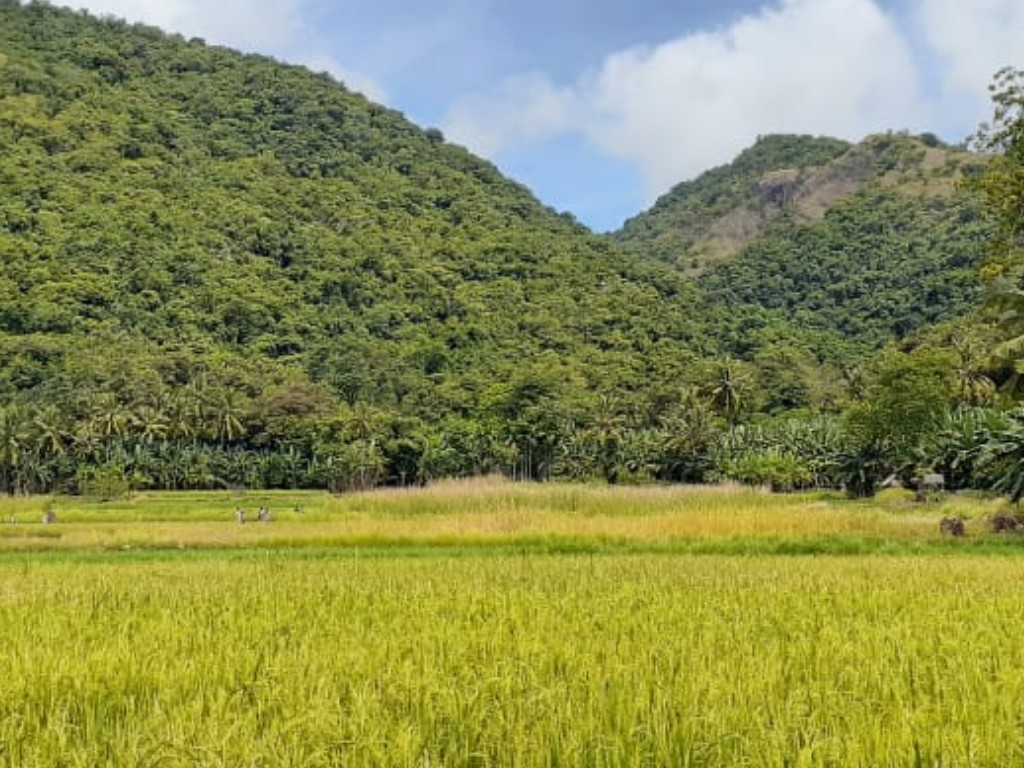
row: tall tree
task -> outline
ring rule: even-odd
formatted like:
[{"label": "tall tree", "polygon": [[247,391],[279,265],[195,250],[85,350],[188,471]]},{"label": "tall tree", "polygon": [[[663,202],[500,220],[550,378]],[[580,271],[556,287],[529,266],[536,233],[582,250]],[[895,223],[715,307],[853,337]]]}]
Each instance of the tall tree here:
[{"label": "tall tree", "polygon": [[730,358],[724,358],[716,363],[708,381],[706,388],[712,406],[731,423],[735,421],[745,403],[745,396],[750,386],[750,375],[744,369],[742,364]]},{"label": "tall tree", "polygon": [[983,125],[972,140],[976,148],[993,156],[984,173],[971,182],[971,186],[980,193],[997,227],[991,246],[987,271],[989,275],[999,275],[1011,271],[1018,275],[1024,267],[1024,71],[1008,67],[997,73],[990,88],[994,105],[994,117],[991,123]]},{"label": "tall tree", "polygon": [[993,156],[984,173],[971,181],[970,186],[980,194],[995,228],[983,276],[994,280],[989,304],[996,309],[1005,340],[996,351],[998,355],[1016,363],[1018,368],[1024,357],[1024,291],[1020,288],[1024,282],[1024,70],[1005,68],[996,74],[990,89],[994,106],[994,115],[991,123],[983,125],[972,140],[976,148]]}]

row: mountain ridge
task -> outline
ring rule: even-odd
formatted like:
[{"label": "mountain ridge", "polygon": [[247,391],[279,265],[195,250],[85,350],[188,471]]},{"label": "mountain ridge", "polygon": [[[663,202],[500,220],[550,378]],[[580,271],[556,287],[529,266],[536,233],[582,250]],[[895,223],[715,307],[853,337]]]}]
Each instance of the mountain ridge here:
[{"label": "mountain ridge", "polygon": [[828,137],[782,134],[759,137],[755,144],[741,152],[732,162],[706,171],[690,181],[677,184],[648,210],[628,220],[612,238],[693,274],[734,257],[783,217],[808,224],[821,221],[829,209],[873,187],[897,188],[923,196],[950,196],[964,168],[978,164],[982,159],[964,150],[946,146],[929,134],[919,137],[890,132],[870,136],[855,144]]}]

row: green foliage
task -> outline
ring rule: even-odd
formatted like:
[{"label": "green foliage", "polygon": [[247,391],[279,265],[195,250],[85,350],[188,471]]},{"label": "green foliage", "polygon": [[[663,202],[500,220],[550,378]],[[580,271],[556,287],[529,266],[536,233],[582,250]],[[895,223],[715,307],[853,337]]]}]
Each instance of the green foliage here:
[{"label": "green foliage", "polygon": [[[666,268],[630,259],[574,222],[540,205],[527,189],[502,177],[494,167],[320,74],[120,22],[33,3],[0,0],[0,368],[0,401],[14,409],[0,477],[5,491],[75,486],[75,464],[104,465],[121,453],[161,487],[325,483],[337,489],[499,469],[526,478],[548,478],[576,404],[601,394],[630,396],[675,382],[699,329],[692,286]],[[368,430],[353,427],[353,413],[375,413]],[[32,413],[47,413],[47,436],[37,436]],[[154,468],[172,456],[190,472]],[[30,477],[29,458],[47,466],[42,476]],[[445,434],[450,424],[473,425],[465,433]]]},{"label": "green foliage", "polygon": [[836,418],[825,416],[810,418],[792,416],[763,423],[737,426],[722,434],[712,449],[714,467],[713,476],[752,485],[765,485],[777,490],[789,491],[807,488],[839,488],[847,481],[841,470],[846,438]]},{"label": "green foliage", "polygon": [[697,277],[708,347],[753,362],[764,375],[759,383],[764,396],[757,406],[773,412],[802,407],[827,407],[836,394],[827,379],[813,372],[825,363],[838,367],[862,360],[885,345],[931,325],[961,317],[976,305],[980,295],[979,267],[992,228],[974,190],[956,183],[985,165],[983,157],[941,145],[932,138],[890,133],[872,136],[855,145],[803,136],[767,136],[730,163],[674,188],[645,213],[628,222],[615,237],[640,258],[661,260]]},{"label": "green foliage", "polygon": [[865,398],[851,406],[844,415],[844,428],[848,442],[844,463],[847,488],[855,495],[871,495],[879,482],[888,475],[896,473],[909,480],[918,471],[924,445],[940,430],[946,413],[956,398],[956,381],[952,356],[941,351],[923,349],[912,353],[889,350],[876,361]]},{"label": "green foliage", "polygon": [[981,480],[987,480],[992,490],[1009,496],[1015,505],[1024,497],[1024,411],[1018,408],[997,419],[978,426],[980,434],[972,440],[964,454],[972,461]]},{"label": "green foliage", "polygon": [[[932,428],[884,437],[885,409],[910,402],[909,391],[927,380],[871,377],[844,392],[840,371],[862,370],[885,342],[959,315],[977,294],[973,266],[986,227],[967,193],[910,192],[905,185],[929,163],[951,159],[948,149],[900,135],[876,137],[855,147],[829,138],[766,136],[733,163],[677,188],[615,238],[600,238],[548,208],[489,164],[320,73],[49,5],[0,1],[0,493],[68,491],[113,498],[134,488],[328,488],[338,491],[498,472],[530,481],[566,477],[624,483],[748,476],[781,487],[834,486],[848,440],[835,437],[835,412],[864,396],[844,421],[860,449],[880,450],[879,465],[909,454]],[[755,235],[735,261],[707,270],[697,285],[670,262],[740,208],[753,216]],[[860,186],[819,221],[797,213],[798,196],[852,178]],[[962,374],[961,402],[990,403],[976,355],[949,357]]]},{"label": "green foliage", "polygon": [[132,484],[123,467],[116,465],[106,465],[97,467],[85,466],[79,469],[78,485],[80,493],[84,496],[102,501],[110,501],[129,497],[132,490]]},{"label": "green foliage", "polygon": [[994,105],[994,114],[992,122],[983,126],[974,138],[974,144],[979,150],[993,154],[993,158],[982,173],[971,179],[969,186],[983,198],[988,213],[995,225],[995,235],[992,239],[986,271],[989,276],[1009,273],[1016,278],[1024,266],[1024,71],[1012,68],[1005,68],[996,74],[990,89]]},{"label": "green foliage", "polygon": [[810,468],[796,457],[778,450],[773,450],[765,453],[742,455],[726,462],[720,471],[724,477],[748,485],[770,487],[774,492],[791,491],[811,486],[812,474]]},{"label": "green foliage", "polygon": [[944,476],[946,488],[952,490],[967,488],[988,488],[999,482],[1000,478],[993,450],[995,443],[1007,443],[1001,436],[1014,429],[1015,420],[1013,414],[989,408],[963,407],[946,412],[934,433],[927,435],[920,454],[929,460],[933,468]]},{"label": "green foliage", "polygon": [[966,195],[915,199],[887,189],[864,193],[834,207],[820,223],[782,222],[746,248],[736,259],[713,268],[698,280],[713,310],[721,312],[725,320],[717,332],[724,342],[742,353],[749,347],[750,327],[798,327],[822,356],[831,356],[831,350],[848,343],[874,349],[924,327],[961,316],[977,304],[981,293],[977,273],[988,229],[975,202]]},{"label": "green foliage", "polygon": [[978,148],[994,155],[983,172],[969,180],[968,187],[982,198],[993,229],[983,275],[993,281],[989,295],[989,306],[998,320],[1003,342],[995,348],[996,354],[1020,373],[1024,356],[1024,293],[1020,290],[1024,276],[1024,71],[1007,68],[997,74],[990,88],[995,109],[992,123],[983,126],[973,141]]}]

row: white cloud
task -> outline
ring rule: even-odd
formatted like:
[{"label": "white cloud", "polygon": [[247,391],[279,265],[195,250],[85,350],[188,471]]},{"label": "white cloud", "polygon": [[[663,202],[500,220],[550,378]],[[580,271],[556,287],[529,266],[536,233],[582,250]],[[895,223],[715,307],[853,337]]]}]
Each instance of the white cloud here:
[{"label": "white cloud", "polygon": [[133,22],[139,21],[187,35],[208,38],[211,42],[235,46],[247,50],[267,51],[292,44],[304,34],[303,16],[308,0],[218,0],[214,2],[199,0],[88,0],[82,5],[94,14],[110,14]]},{"label": "white cloud", "polygon": [[449,112],[445,122],[445,132],[453,141],[464,144],[480,154],[492,156],[508,146],[520,143],[530,143],[569,132],[573,129],[578,109],[577,98],[571,89],[558,89],[541,73],[508,78],[494,94],[466,98],[456,103]]},{"label": "white cloud", "polygon": [[[722,27],[684,36],[655,47],[633,48],[612,53],[574,81],[557,83],[541,72],[505,79],[489,93],[465,96],[454,103],[441,125],[449,137],[492,159],[510,149],[526,150],[548,139],[568,135],[587,142],[599,151],[632,164],[642,170],[651,196],[737,154],[759,134],[774,132],[822,133],[854,139],[885,129],[932,130],[950,139],[959,139],[990,114],[986,87],[995,71],[1006,64],[1024,66],[1024,0],[764,0],[763,9]],[[489,40],[467,34],[466,19],[480,12],[480,0],[442,2],[427,27],[421,18],[385,29],[373,46],[346,45],[345,52],[360,51],[361,61],[339,61],[317,38],[321,31],[310,21],[325,0],[78,0],[95,13],[107,13],[250,50],[257,50],[328,72],[374,100],[387,101],[385,90],[359,67],[397,79],[450,49],[470,59],[484,55],[466,44],[467,35],[480,47]]]},{"label": "white cloud", "polygon": [[319,54],[302,59],[297,62],[315,72],[326,72],[345,85],[348,89],[362,94],[372,101],[383,104],[388,103],[388,96],[386,90],[376,81],[372,78],[359,72],[346,68],[330,55]]},{"label": "white cloud", "polygon": [[786,0],[720,30],[690,35],[654,48],[631,49],[614,54],[571,88],[558,88],[539,76],[507,83],[493,97],[460,102],[450,115],[446,129],[477,151],[491,155],[504,147],[579,131],[603,152],[635,163],[642,169],[652,195],[717,163],[728,161],[759,134],[774,132],[820,133],[858,139],[869,133],[890,128],[926,129],[928,113],[910,50],[894,23],[870,0]]},{"label": "white cloud", "polygon": [[595,114],[587,132],[605,152],[638,162],[653,190],[662,190],[717,163],[727,161],[759,134],[775,132],[819,133],[857,139],[884,128],[925,127],[927,113],[910,51],[894,24],[869,0],[789,0],[776,7],[742,19],[722,31],[692,35],[649,50],[631,50],[610,57],[590,84]]},{"label": "white cloud", "polygon": [[1009,65],[1024,66],[1024,1],[1014,0],[915,0],[915,15],[928,43],[945,65],[945,88],[950,95],[964,95],[974,100],[985,100],[986,87],[997,70]]}]

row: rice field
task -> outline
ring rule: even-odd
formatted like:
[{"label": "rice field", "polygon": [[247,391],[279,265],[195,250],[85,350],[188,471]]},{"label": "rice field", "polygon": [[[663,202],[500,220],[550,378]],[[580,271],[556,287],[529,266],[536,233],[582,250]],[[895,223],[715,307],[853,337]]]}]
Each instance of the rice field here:
[{"label": "rice field", "polygon": [[[763,551],[773,545],[798,551],[873,550],[883,545],[941,544],[937,521],[946,514],[964,516],[971,535],[984,532],[984,516],[998,507],[1000,501],[952,496],[940,504],[915,504],[903,495],[855,504],[834,493],[782,495],[732,487],[617,487],[574,485],[529,485],[488,479],[443,483],[424,489],[390,490],[337,496],[312,492],[244,493],[148,493],[126,500],[106,502],[69,498],[0,499],[0,551],[61,549],[68,550],[342,547],[526,547],[550,551],[612,549],[675,551]],[[270,507],[275,520],[269,526],[253,523],[256,508]],[[59,523],[48,527],[38,524],[45,509],[54,509]],[[234,513],[240,508],[248,511],[249,524],[238,525]],[[985,538],[973,536],[972,546]]]},{"label": "rice field", "polygon": [[[781,497],[735,491],[508,486],[490,483],[349,497],[279,496],[262,500],[282,510],[273,524],[242,526],[222,519],[238,501],[230,496],[152,497],[98,508],[69,500],[18,500],[22,516],[56,505],[60,522],[6,524],[62,534],[52,541],[6,538],[0,546],[0,766],[411,766],[925,766],[1004,767],[1024,764],[1024,559],[1014,547],[986,551],[977,519],[967,540],[915,551],[911,539],[934,540],[937,513],[897,498],[857,506],[823,496]],[[660,536],[685,542],[763,541],[802,536],[902,543],[895,554],[829,555],[711,554],[655,546]],[[587,542],[611,534],[613,544],[569,553],[532,546],[481,544],[472,519],[517,522],[485,536],[515,538],[523,530],[566,530]],[[70,542],[70,531],[104,525],[149,540],[141,547]],[[232,534],[178,547],[160,526]],[[373,522],[375,547],[334,541],[349,529]],[[951,500],[942,508],[987,509],[985,500]]]}]

